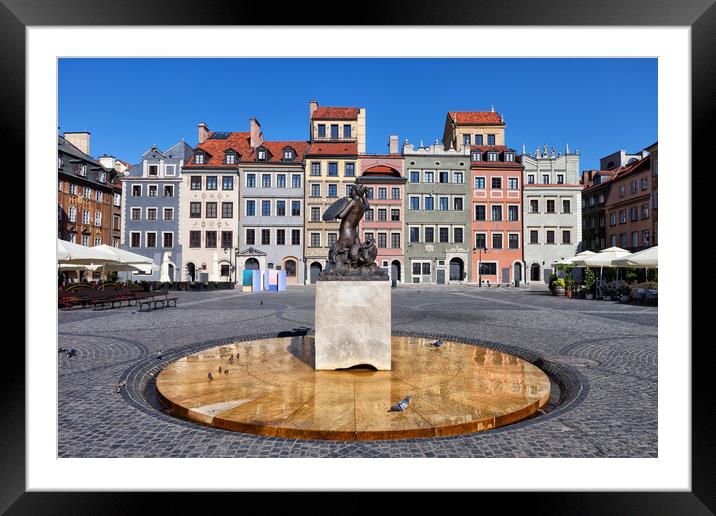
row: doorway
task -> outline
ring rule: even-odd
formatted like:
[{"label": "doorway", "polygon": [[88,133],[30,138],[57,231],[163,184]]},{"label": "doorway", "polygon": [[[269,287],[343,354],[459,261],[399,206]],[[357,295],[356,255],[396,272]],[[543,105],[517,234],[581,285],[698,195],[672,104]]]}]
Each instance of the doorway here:
[{"label": "doorway", "polygon": [[462,259],[456,257],[450,260],[449,265],[449,277],[450,281],[462,281],[464,274],[464,263]]},{"label": "doorway", "polygon": [[310,283],[315,284],[318,278],[318,275],[322,272],[322,268],[321,264],[317,262],[313,262],[310,267]]}]

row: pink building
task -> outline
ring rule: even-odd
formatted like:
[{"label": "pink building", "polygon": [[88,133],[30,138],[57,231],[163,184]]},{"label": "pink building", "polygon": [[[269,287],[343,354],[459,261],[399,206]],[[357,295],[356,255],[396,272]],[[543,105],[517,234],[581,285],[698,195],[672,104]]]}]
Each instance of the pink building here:
[{"label": "pink building", "polygon": [[376,261],[380,266],[389,271],[392,279],[403,282],[405,275],[404,220],[406,179],[403,175],[403,159],[398,153],[383,155],[363,155],[359,157],[357,182],[367,186],[371,209],[366,213],[360,228],[360,238],[364,241],[368,238],[375,240],[378,250]]}]

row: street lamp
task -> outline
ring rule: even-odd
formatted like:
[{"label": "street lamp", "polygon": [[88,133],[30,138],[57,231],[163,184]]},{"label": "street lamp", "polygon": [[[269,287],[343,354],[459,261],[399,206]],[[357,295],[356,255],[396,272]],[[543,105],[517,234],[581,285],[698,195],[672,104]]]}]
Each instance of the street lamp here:
[{"label": "street lamp", "polygon": [[308,276],[307,267],[307,258],[305,255],[302,259],[304,266],[304,285],[308,284],[307,283],[307,274]]},{"label": "street lamp", "polygon": [[481,246],[480,247],[476,247],[472,250],[475,251],[475,250],[479,251],[478,264],[478,286],[482,288],[482,283],[481,274],[482,270],[481,263],[481,255],[484,248],[485,253],[489,252],[487,251],[489,250],[485,247]]},{"label": "street lamp", "polygon": [[[230,269],[229,280],[231,280],[231,276],[233,272],[234,283],[236,283],[236,265],[239,251],[238,247],[234,248],[232,253],[229,252],[233,250],[229,247],[223,247],[224,254],[229,253],[229,260]],[[232,263],[232,254],[234,259]]]}]

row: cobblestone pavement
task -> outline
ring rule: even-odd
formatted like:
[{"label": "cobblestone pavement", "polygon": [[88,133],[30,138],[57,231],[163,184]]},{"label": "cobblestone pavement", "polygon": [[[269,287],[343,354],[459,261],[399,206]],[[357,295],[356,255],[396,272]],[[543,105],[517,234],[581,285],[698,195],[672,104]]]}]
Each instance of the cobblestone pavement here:
[{"label": "cobblestone pavement", "polygon": [[[513,351],[554,372],[565,372],[565,385],[556,381],[551,411],[527,421],[489,431],[453,437],[364,442],[316,441],[255,436],[200,426],[163,413],[153,396],[151,375],[169,361],[221,339],[313,329],[315,288],[299,286],[282,293],[244,293],[235,291],[179,292],[178,307],[143,313],[133,307],[103,311],[81,310],[59,311],[59,347],[78,349],[75,358],[58,352],[59,421],[58,450],[59,457],[657,457],[657,308],[553,297],[547,290],[462,286],[407,286],[393,290],[393,330],[397,332],[460,337]],[[126,378],[130,379],[122,393],[116,393],[114,385]],[[569,403],[556,404],[569,391]],[[154,352],[162,349],[163,360],[156,360]]]}]

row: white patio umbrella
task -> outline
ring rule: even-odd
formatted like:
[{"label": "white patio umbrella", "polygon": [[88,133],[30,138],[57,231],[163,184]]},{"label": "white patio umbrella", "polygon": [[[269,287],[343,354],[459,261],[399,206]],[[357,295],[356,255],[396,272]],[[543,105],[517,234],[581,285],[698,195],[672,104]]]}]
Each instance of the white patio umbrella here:
[{"label": "white patio umbrella", "polygon": [[102,244],[91,249],[96,249],[101,250],[114,257],[115,261],[124,264],[153,264],[153,259],[136,253],[130,252],[120,248],[107,245],[108,244]]},{"label": "white patio umbrella", "polygon": [[611,247],[594,254],[578,258],[575,256],[572,263],[579,266],[602,267],[616,267],[612,262],[613,260],[621,258],[631,253],[621,248],[615,247]]},{"label": "white patio umbrella", "polygon": [[117,262],[118,260],[116,256],[107,252],[103,249],[99,249],[102,246],[88,247],[59,239],[57,241],[57,251],[58,263],[63,264],[85,265],[109,263]]},{"label": "white patio umbrella", "polygon": [[652,268],[658,268],[658,246],[654,246],[647,249],[613,260],[614,266],[625,267]]}]

